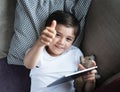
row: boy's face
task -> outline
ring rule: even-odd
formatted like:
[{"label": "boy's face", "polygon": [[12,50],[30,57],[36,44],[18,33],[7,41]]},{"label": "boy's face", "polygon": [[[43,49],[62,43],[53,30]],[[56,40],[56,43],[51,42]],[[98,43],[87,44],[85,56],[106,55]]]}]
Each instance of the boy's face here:
[{"label": "boy's face", "polygon": [[59,24],[57,24],[56,29],[56,36],[53,40],[49,45],[47,50],[50,55],[55,56],[61,55],[63,53],[68,49],[69,49],[69,48],[72,44],[75,38],[74,30],[75,29],[71,27],[67,27],[63,25]]}]

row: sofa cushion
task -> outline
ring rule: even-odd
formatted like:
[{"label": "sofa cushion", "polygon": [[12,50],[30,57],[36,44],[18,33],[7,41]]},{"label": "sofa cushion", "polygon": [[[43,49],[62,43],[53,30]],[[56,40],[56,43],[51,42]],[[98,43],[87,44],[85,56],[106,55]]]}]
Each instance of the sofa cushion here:
[{"label": "sofa cushion", "polygon": [[11,38],[13,34],[14,31],[13,30],[14,14],[15,8],[16,0],[8,1],[10,0],[6,1],[8,0],[0,0],[0,58],[6,57],[7,55],[10,44]]},{"label": "sofa cushion", "polygon": [[[23,65],[23,61],[24,55],[27,49],[30,48],[39,36],[40,31],[43,29],[45,21],[49,14],[56,10],[64,10],[73,13],[77,17],[80,22],[81,30],[83,30],[85,21],[85,18],[91,2],[91,0],[56,0],[49,0],[49,2],[46,2],[46,0],[18,0],[17,2],[15,18],[15,25],[14,29],[15,33],[13,36],[10,47],[9,52],[7,58],[9,64]],[[80,34],[77,40],[75,45],[79,45],[80,41],[79,37],[81,37],[81,34]]]},{"label": "sofa cushion", "polygon": [[98,70],[101,76],[101,78],[97,80],[98,84],[100,84],[104,82],[104,81],[112,76],[117,73],[120,72],[120,14],[119,10],[120,6],[120,1],[118,0],[112,1],[114,0],[93,0],[93,2],[91,5],[86,21],[85,31],[85,35],[84,40],[82,44],[82,49],[85,55],[90,55],[94,54],[96,57],[96,62],[98,66]]},{"label": "sofa cushion", "polygon": [[120,92],[120,88],[119,90],[120,86],[120,77],[118,78],[117,78],[107,85],[102,86],[97,88],[95,91],[96,92]]},{"label": "sofa cushion", "polygon": [[0,60],[0,92],[30,92],[30,81],[29,74],[29,70],[28,70],[23,66],[8,65],[7,63],[7,59],[6,57],[1,59]]}]

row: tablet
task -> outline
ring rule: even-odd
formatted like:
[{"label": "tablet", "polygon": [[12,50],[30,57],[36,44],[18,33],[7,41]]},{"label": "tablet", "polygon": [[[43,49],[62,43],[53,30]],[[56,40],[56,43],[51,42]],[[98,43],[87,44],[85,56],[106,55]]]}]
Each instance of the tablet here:
[{"label": "tablet", "polygon": [[57,80],[53,82],[46,87],[49,87],[54,86],[68,81],[73,80],[79,77],[85,73],[97,68],[97,66],[89,68],[82,70],[78,71],[73,73],[67,74]]}]

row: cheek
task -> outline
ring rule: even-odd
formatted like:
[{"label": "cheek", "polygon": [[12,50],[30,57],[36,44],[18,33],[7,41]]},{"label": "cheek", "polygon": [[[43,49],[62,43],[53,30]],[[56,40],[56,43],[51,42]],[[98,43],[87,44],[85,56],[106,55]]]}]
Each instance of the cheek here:
[{"label": "cheek", "polygon": [[55,37],[52,41],[53,44],[57,43],[58,41],[59,43],[59,38]]},{"label": "cheek", "polygon": [[72,44],[73,43],[67,43],[65,47],[66,47],[66,49],[70,48]]},{"label": "cheek", "polygon": [[49,47],[53,48],[54,46],[58,41],[56,38],[54,39],[53,39],[49,46]]}]

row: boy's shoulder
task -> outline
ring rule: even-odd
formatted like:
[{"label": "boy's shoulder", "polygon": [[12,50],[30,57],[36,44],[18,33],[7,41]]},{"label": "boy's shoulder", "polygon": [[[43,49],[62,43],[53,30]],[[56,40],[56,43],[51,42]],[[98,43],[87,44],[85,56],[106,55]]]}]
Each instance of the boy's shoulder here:
[{"label": "boy's shoulder", "polygon": [[83,52],[79,49],[81,48],[75,47],[77,46],[72,45],[69,50],[70,51],[74,52],[77,53],[75,52],[81,53]]},{"label": "boy's shoulder", "polygon": [[81,50],[79,48],[73,45],[70,47],[70,50]]},{"label": "boy's shoulder", "polygon": [[77,55],[83,55],[82,50],[81,52],[80,48],[77,47],[73,45],[69,48],[68,53],[72,53],[70,54],[74,55],[72,54]]}]

